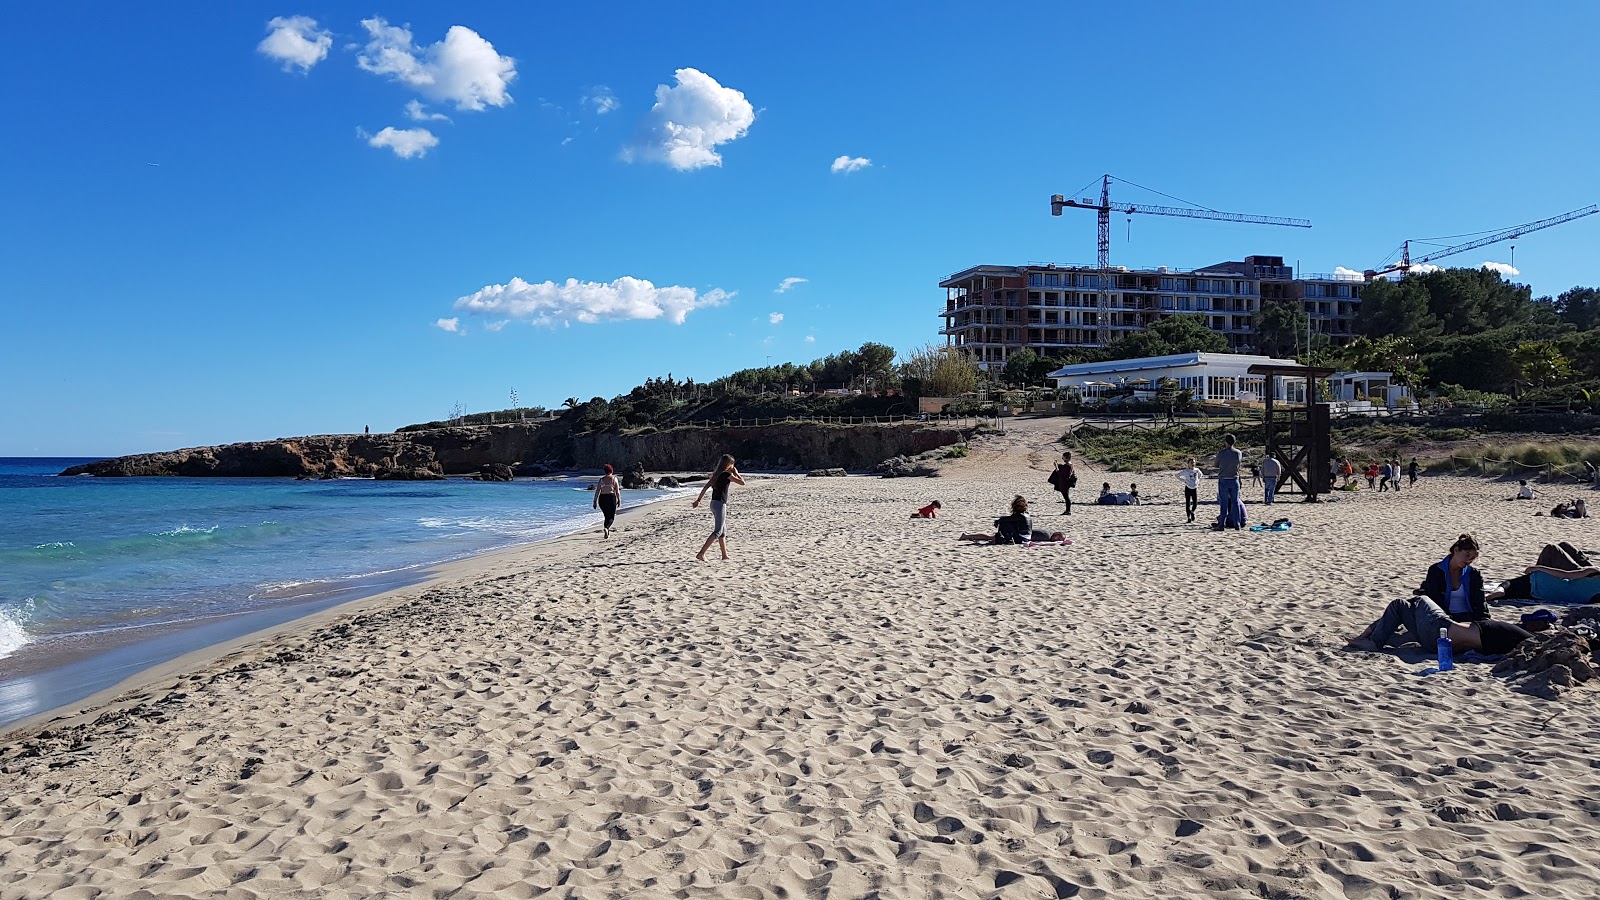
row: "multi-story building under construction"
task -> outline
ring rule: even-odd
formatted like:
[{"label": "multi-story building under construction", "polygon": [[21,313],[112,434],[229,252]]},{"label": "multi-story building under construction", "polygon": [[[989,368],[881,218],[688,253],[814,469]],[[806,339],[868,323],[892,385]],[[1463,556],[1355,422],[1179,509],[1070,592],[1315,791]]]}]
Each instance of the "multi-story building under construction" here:
[{"label": "multi-story building under construction", "polygon": [[1297,276],[1281,257],[1248,256],[1242,261],[1224,262],[1194,270],[1069,267],[1048,264],[1013,266],[981,265],[956,273],[940,283],[948,291],[943,316],[948,344],[970,354],[984,368],[1002,366],[1009,354],[1026,347],[1043,356],[1071,349],[1100,347],[1128,333],[1140,331],[1167,314],[1201,315],[1208,326],[1224,336],[1233,352],[1257,351],[1255,316],[1263,302],[1297,302],[1315,330],[1340,345],[1353,338],[1352,320],[1364,281],[1359,274]]}]

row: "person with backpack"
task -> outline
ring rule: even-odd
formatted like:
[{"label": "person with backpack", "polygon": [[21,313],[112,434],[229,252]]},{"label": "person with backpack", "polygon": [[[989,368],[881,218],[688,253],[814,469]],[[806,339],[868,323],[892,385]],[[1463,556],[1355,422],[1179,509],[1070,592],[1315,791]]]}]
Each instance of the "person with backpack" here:
[{"label": "person with backpack", "polygon": [[1072,509],[1072,502],[1070,492],[1076,485],[1077,479],[1072,461],[1072,454],[1069,450],[1063,453],[1062,462],[1056,465],[1048,479],[1048,483],[1060,494],[1065,506],[1064,515],[1071,515]]}]

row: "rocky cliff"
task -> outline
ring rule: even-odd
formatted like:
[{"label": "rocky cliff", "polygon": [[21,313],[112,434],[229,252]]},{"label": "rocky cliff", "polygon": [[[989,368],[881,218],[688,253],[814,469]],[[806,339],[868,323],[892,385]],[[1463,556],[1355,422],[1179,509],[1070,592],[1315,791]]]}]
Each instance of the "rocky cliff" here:
[{"label": "rocky cliff", "polygon": [[126,456],[68,468],[61,475],[232,477],[336,477],[355,476],[401,478],[476,473],[491,465],[597,468],[607,462],[620,469],[641,465],[649,470],[694,471],[710,468],[722,453],[733,453],[745,469],[869,468],[887,457],[913,454],[959,442],[964,434],[958,429],[921,427],[915,424],[838,426],[814,424],[783,424],[764,427],[682,428],[628,435],[604,433],[575,435],[558,423],[455,427],[379,435],[321,435]]}]

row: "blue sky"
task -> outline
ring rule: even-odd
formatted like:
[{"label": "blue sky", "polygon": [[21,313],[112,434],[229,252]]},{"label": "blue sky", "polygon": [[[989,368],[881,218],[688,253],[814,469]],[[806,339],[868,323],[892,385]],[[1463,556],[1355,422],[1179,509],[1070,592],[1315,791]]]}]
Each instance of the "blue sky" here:
[{"label": "blue sky", "polygon": [[[874,339],[904,349],[939,340],[942,277],[976,263],[1093,262],[1093,215],[1048,216],[1048,195],[1072,192],[1105,171],[1215,209],[1312,219],[1311,231],[1148,217],[1114,222],[1114,264],[1196,266],[1253,253],[1281,254],[1308,272],[1374,266],[1403,241],[1514,225],[1600,201],[1600,129],[1590,42],[1600,30],[1600,5],[1588,2],[1345,4],[1140,3],[894,4],[441,4],[319,3],[23,4],[7,12],[14,41],[0,64],[10,91],[7,137],[0,145],[0,322],[0,455],[120,454],[299,434],[383,430],[467,410],[504,409],[514,387],[525,405],[618,393],[652,375],[707,378],[768,361],[804,361]],[[1600,215],[1519,239],[1514,264],[1537,295],[1600,282]],[[1451,262],[1510,261],[1502,244]],[[1165,202],[1127,187],[1119,200]]]}]

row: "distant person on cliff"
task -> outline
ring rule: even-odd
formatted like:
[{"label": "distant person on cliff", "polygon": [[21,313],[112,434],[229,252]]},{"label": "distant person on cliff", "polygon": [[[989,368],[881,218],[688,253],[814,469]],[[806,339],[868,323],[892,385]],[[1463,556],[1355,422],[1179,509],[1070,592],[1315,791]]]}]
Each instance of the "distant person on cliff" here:
[{"label": "distant person on cliff", "polygon": [[1064,514],[1070,515],[1072,510],[1072,502],[1070,492],[1076,485],[1077,479],[1072,461],[1072,453],[1068,451],[1063,453],[1062,462],[1057,464],[1049,477],[1048,481],[1061,496],[1065,506]]},{"label": "distant person on cliff", "polygon": [[614,524],[615,515],[620,502],[620,483],[614,474],[613,467],[607,463],[604,467],[604,473],[595,485],[592,507],[600,509],[603,515],[603,525],[604,537],[608,538]]},{"label": "distant person on cliff", "polygon": [[729,559],[725,535],[726,509],[731,484],[744,486],[745,482],[736,470],[734,456],[725,454],[720,459],[715,469],[691,506],[697,508],[704,498],[707,491],[712,492],[710,505],[713,516],[713,529],[695,559],[704,561],[706,552],[714,542],[718,543],[722,558]]}]

